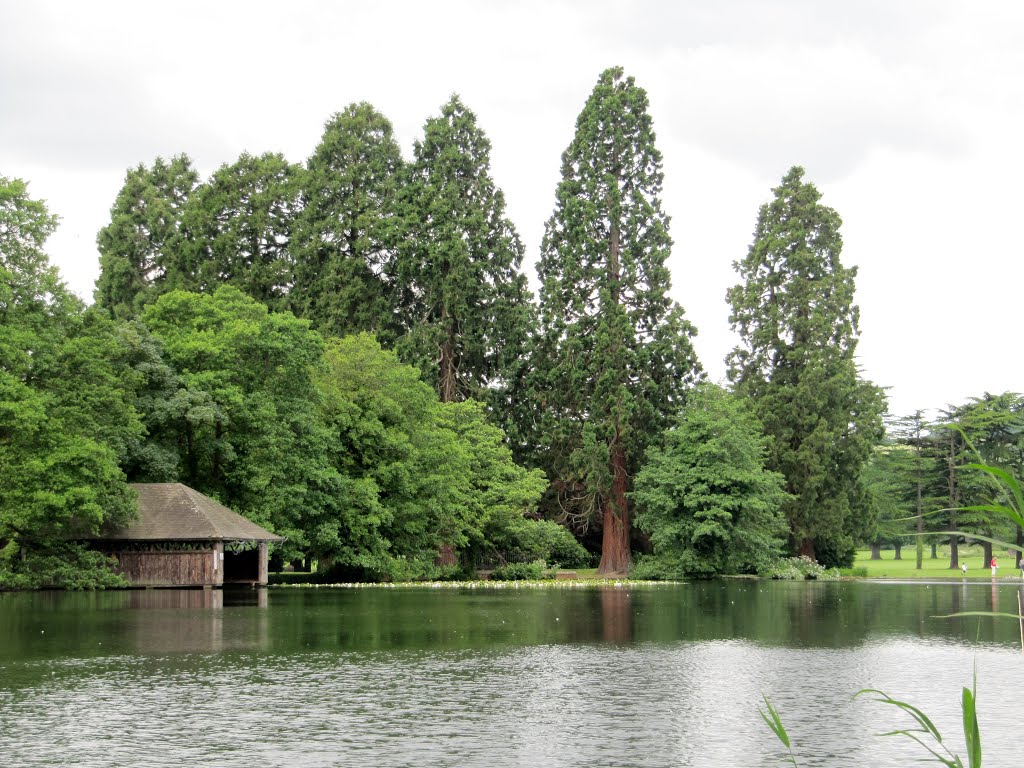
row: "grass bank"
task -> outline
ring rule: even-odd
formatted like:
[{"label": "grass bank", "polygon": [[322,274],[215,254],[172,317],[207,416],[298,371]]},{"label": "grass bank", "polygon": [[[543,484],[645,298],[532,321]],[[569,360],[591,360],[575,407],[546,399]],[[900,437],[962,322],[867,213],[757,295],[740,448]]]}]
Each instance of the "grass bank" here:
[{"label": "grass bank", "polygon": [[[894,550],[882,550],[880,560],[872,560],[870,550],[858,550],[853,573],[868,578],[921,579],[950,579],[991,580],[990,570],[984,560],[982,546],[959,546],[959,561],[968,565],[966,577],[959,569],[949,569],[950,555],[948,546],[938,548],[937,558],[931,558],[930,549],[926,548],[921,570],[916,569],[916,555],[914,547],[903,547],[902,559],[896,560]],[[997,579],[1021,579],[1021,573],[1014,565],[1014,558],[1010,553],[997,551],[996,556],[1000,566],[997,572]]]}]

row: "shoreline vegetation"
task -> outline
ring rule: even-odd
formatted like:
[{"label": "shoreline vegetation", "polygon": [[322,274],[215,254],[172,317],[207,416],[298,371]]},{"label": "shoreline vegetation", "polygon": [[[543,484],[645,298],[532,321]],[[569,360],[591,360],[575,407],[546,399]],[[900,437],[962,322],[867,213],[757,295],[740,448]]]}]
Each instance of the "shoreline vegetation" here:
[{"label": "shoreline vegetation", "polygon": [[754,236],[726,298],[738,344],[726,358],[728,385],[712,384],[692,345],[696,329],[671,295],[669,216],[660,203],[664,177],[646,92],[619,66],[602,71],[576,122],[537,259],[537,293],[524,272],[524,249],[490,169],[491,143],[471,110],[455,95],[425,122],[410,159],[403,157],[389,120],[367,102],[352,104],[326,121],[321,141],[305,163],[289,163],[282,154],[242,155],[203,180],[186,154],[130,168],[97,237],[100,271],[92,306],[70,293],[44,249],[59,220],[20,178],[0,181],[0,589],[95,589],[126,586],[118,565],[93,545],[139,516],[133,483],[182,483],[281,538],[273,568],[320,566],[312,581],[393,583],[467,578],[493,564],[492,580],[546,581],[556,568],[596,567],[607,578],[678,580],[753,573],[777,580],[938,576],[855,558],[855,548],[950,542],[942,577],[957,576],[959,540],[984,541],[983,564],[1011,538],[1024,551],[1024,494],[1008,480],[1024,474],[1024,395],[984,393],[928,422],[922,412],[886,415],[885,391],[863,377],[855,362],[861,312],[854,302],[856,267],[842,264],[841,218],[795,164],[757,212]]},{"label": "shoreline vegetation", "polygon": [[[883,550],[880,559],[872,560],[870,550],[858,550],[853,568],[845,568],[821,580],[899,581],[996,583],[1002,585],[1022,582],[1021,572],[1011,565],[999,568],[995,578],[984,564],[981,547],[960,547],[960,561],[968,564],[967,574],[949,567],[948,549],[939,548],[937,558],[926,557],[919,571],[913,557],[894,559],[894,550]],[[295,573],[271,574],[270,588],[367,588],[371,587],[394,588],[450,588],[513,589],[534,587],[564,589],[599,587],[640,587],[687,583],[695,579],[676,579],[658,580],[600,576],[595,568],[554,571],[549,578],[512,580],[494,579],[481,575],[470,579],[385,582],[349,582],[321,583],[301,577],[308,576],[315,580],[315,574]],[[748,575],[723,575],[726,579],[777,580],[752,574]],[[1008,556],[1005,562],[1013,563]]]}]

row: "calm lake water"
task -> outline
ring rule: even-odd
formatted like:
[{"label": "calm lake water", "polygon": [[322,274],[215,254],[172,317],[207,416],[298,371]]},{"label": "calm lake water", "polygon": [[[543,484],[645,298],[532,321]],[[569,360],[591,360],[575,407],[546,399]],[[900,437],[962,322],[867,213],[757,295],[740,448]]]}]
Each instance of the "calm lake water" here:
[{"label": "calm lake water", "polygon": [[963,752],[959,694],[977,670],[980,715],[986,766],[1020,766],[1024,752],[1020,719],[1024,704],[1024,660],[1014,619],[935,617],[959,611],[992,609],[1016,613],[1020,584],[1001,580],[997,584],[958,584],[712,582],[648,587],[536,589],[278,589],[234,592],[140,591],[87,594],[0,594],[0,765],[9,766],[531,766],[774,766],[782,764],[781,749],[757,714],[763,692],[771,698],[794,738],[800,766],[904,766],[925,754],[908,740],[874,735],[911,724],[895,708],[850,697],[861,688],[876,686],[927,711],[956,752]]}]

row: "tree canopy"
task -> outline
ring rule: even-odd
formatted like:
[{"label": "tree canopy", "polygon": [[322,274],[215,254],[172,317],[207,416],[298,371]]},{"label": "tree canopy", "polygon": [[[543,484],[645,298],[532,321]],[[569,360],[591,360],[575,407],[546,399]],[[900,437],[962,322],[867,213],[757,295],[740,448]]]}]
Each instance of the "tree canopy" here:
[{"label": "tree canopy", "polygon": [[415,363],[437,390],[442,401],[453,402],[468,398],[485,399],[488,386],[502,378],[510,363],[520,358],[530,330],[529,294],[521,267],[523,247],[513,223],[506,217],[504,196],[491,177],[490,158],[491,145],[475,116],[456,95],[451,97],[438,115],[427,120],[422,141],[416,141],[408,182],[403,194],[408,229],[398,262],[404,335],[397,347],[402,358]]},{"label": "tree canopy", "polygon": [[0,474],[4,479],[0,487],[0,587],[87,586],[117,583],[106,570],[104,559],[76,543],[99,534],[104,526],[118,524],[134,515],[134,499],[119,465],[129,443],[141,437],[142,426],[130,403],[130,385],[115,362],[120,350],[111,322],[96,312],[87,312],[60,280],[43,249],[57,222],[41,201],[30,198],[25,182],[0,176]]},{"label": "tree canopy", "polygon": [[767,440],[748,402],[717,386],[704,383],[694,391],[660,445],[650,447],[646,463],[637,476],[632,497],[638,506],[637,526],[650,534],[656,560],[647,566],[664,576],[709,576],[722,573],[756,572],[765,569],[781,555],[788,529],[780,507],[786,500],[784,476],[766,469]]},{"label": "tree canopy", "polygon": [[885,397],[878,387],[860,378],[854,356],[859,335],[857,306],[853,303],[856,269],[841,264],[840,216],[822,203],[817,188],[803,180],[804,170],[796,166],[789,171],[759,212],[753,240],[746,257],[734,264],[744,282],[729,289],[730,319],[742,342],[728,357],[729,377],[739,393],[751,399],[771,441],[769,467],[785,475],[791,499],[785,505],[793,550],[831,565],[851,563],[855,539],[861,534],[866,511],[861,504],[860,473],[873,447],[881,438]]},{"label": "tree canopy", "polygon": [[618,68],[604,71],[578,118],[574,138],[562,156],[562,178],[556,189],[556,208],[546,226],[539,266],[541,323],[530,395],[540,414],[538,443],[558,496],[558,505],[582,526],[595,522],[603,528],[601,573],[625,573],[631,567],[629,489],[648,443],[668,424],[700,370],[689,339],[696,333],[669,295],[670,277],[666,263],[671,247],[667,217],[661,209],[662,157],[656,148],[646,93]]}]

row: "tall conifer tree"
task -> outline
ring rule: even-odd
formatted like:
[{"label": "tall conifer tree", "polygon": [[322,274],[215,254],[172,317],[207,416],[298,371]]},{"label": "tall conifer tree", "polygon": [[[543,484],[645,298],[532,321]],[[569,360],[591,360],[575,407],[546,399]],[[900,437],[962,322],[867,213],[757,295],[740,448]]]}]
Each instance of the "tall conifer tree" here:
[{"label": "tall conifer tree", "polygon": [[789,522],[792,549],[829,565],[850,564],[856,535],[862,532],[860,474],[873,446],[881,439],[885,396],[878,387],[859,378],[854,354],[859,336],[859,308],[853,303],[856,269],[842,266],[839,214],[820,203],[821,194],[812,184],[803,182],[803,169],[795,166],[785,175],[772,200],[761,207],[753,240],[746,258],[734,264],[744,282],[729,289],[726,296],[733,310],[729,319],[743,342],[728,356],[729,376],[739,392],[751,398],[768,434],[773,437],[769,467],[785,475],[792,499],[783,506]]},{"label": "tall conifer tree", "polygon": [[457,402],[472,396],[484,400],[491,385],[504,381],[510,365],[520,359],[529,334],[529,293],[521,267],[523,247],[512,222],[506,217],[504,196],[490,175],[490,143],[473,114],[455,95],[442,107],[441,114],[426,121],[424,139],[414,144],[415,157],[406,196],[409,227],[400,264],[402,294],[401,311],[406,334],[397,347],[402,356],[422,369],[425,379],[435,385],[442,402]]},{"label": "tall conifer tree", "polygon": [[290,295],[292,311],[309,320],[323,332],[339,336],[360,331],[374,332],[383,342],[393,341],[395,334],[395,260],[401,229],[397,206],[403,163],[391,123],[367,102],[351,104],[327,122],[322,138],[308,162],[303,185],[303,209],[297,219],[291,248],[295,261],[295,283]]},{"label": "tall conifer tree", "polygon": [[275,310],[285,309],[293,278],[293,267],[290,251],[290,235],[299,207],[299,186],[302,174],[301,167],[288,163],[280,153],[268,153],[258,156],[243,153],[235,163],[222,165],[205,184],[200,185],[189,197],[182,215],[184,242],[165,257],[168,282],[176,288],[212,293],[222,285],[234,285],[253,298]]},{"label": "tall conifer tree", "polygon": [[179,155],[168,161],[158,157],[151,168],[140,165],[128,171],[125,181],[111,209],[111,221],[97,235],[101,271],[95,289],[95,302],[115,317],[125,318],[137,315],[143,305],[165,290],[168,261],[181,245],[183,208],[198,184],[198,176],[187,155]]},{"label": "tall conifer tree", "polygon": [[546,227],[539,266],[542,327],[532,390],[542,423],[539,433],[545,436],[546,463],[563,510],[580,525],[599,519],[603,528],[601,574],[626,573],[631,565],[628,491],[648,443],[665,428],[700,369],[690,342],[695,331],[669,296],[670,278],[666,263],[671,247],[667,217],[661,209],[662,157],[656,148],[646,93],[618,67],[603,72],[577,121],[575,137],[562,156],[562,179],[556,190],[556,208]]}]

